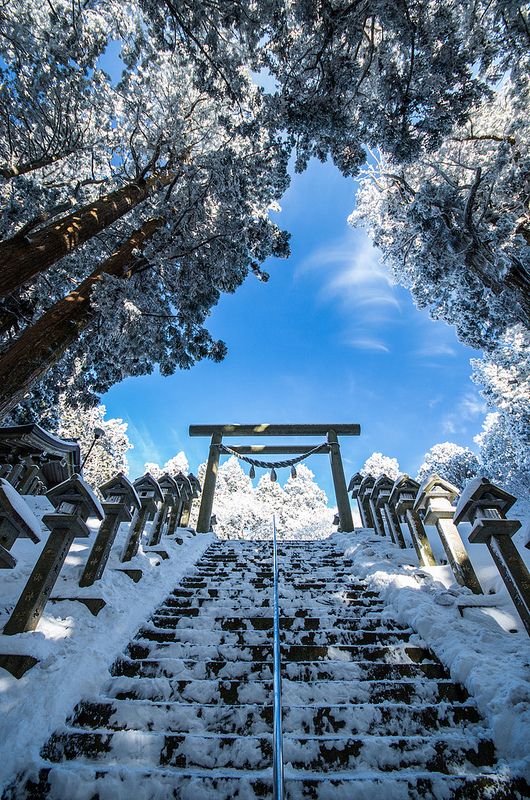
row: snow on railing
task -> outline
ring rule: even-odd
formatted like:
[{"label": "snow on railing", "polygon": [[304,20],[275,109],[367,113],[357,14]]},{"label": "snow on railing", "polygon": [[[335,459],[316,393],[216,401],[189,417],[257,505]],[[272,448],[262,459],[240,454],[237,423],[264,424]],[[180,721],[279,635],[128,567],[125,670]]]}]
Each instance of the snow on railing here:
[{"label": "snow on railing", "polygon": [[275,515],[272,519],[273,535],[273,795],[276,800],[283,800],[284,794],[283,742],[282,725],[281,663],[280,646],[279,605],[277,540]]}]

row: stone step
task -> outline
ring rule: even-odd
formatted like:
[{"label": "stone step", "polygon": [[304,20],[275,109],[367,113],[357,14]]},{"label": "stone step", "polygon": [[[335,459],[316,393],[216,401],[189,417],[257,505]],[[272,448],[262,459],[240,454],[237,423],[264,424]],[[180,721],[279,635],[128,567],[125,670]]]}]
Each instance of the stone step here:
[{"label": "stone step", "polygon": [[[218,732],[242,735],[268,733],[272,730],[272,705],[253,706],[249,705],[224,707],[209,705],[173,703],[161,703],[146,701],[106,701],[83,701],[78,705],[70,722],[71,726],[88,729],[137,730],[167,732]],[[480,717],[474,705],[441,703],[437,705],[409,706],[401,704],[360,704],[350,706],[344,705],[328,706],[290,706],[283,711],[283,731],[291,734],[299,732],[318,736],[347,732],[352,735],[399,735],[405,732],[409,735],[420,735],[425,732],[457,726],[472,726],[480,722]]]},{"label": "stone step", "polygon": [[[272,758],[272,734],[239,736],[228,734],[181,734],[135,731],[133,736],[129,731],[83,731],[72,728],[53,735],[43,749],[41,755],[44,760],[55,762],[74,760],[99,763],[120,764],[126,758],[129,765],[152,767],[170,767],[178,769],[210,769],[265,770],[270,766]],[[334,770],[369,769],[383,771],[420,768],[425,770],[446,773],[493,765],[495,754],[492,742],[485,736],[450,732],[435,732],[428,736],[310,736],[283,734],[284,763],[295,769],[328,772]]]},{"label": "stone step", "polygon": [[[329,647],[317,645],[302,645],[281,643],[281,657],[283,662],[314,661],[335,661],[348,662],[365,661],[389,663],[418,663],[423,662],[438,663],[432,653],[424,647],[399,643],[394,645],[334,645]],[[172,641],[172,654],[174,658],[198,660],[251,661],[268,661],[272,664],[272,638],[267,644],[242,646],[186,643]],[[153,640],[146,633],[145,627],[142,631],[142,638]],[[161,629],[164,634],[164,629],[154,628],[155,636]]]},{"label": "stone step", "polygon": [[[291,631],[316,631],[320,630],[349,632],[362,631],[400,632],[412,634],[412,629],[406,628],[390,619],[382,620],[379,615],[371,617],[366,615],[362,617],[354,616],[331,616],[327,615],[315,617],[303,616],[280,616],[280,628],[282,632]],[[185,617],[181,620],[176,629],[199,631],[209,630],[214,631],[271,631],[273,626],[273,617],[268,615],[244,617],[240,616],[230,616],[226,617],[209,615],[190,619]]]},{"label": "stone step", "polygon": [[[231,604],[216,603],[205,599],[191,600],[175,598],[178,604],[161,605],[155,613],[159,615],[166,614],[175,616],[189,614],[197,616],[200,611],[203,615],[229,616],[231,612],[247,613],[249,615],[254,608],[268,609],[272,608],[272,596],[264,599],[260,602],[250,602],[242,595],[240,604],[235,601]],[[383,604],[378,602],[359,600],[346,600],[342,602],[321,602],[319,606],[317,598],[312,598],[312,604],[281,604],[281,614],[287,616],[319,616],[324,613],[348,613],[350,610],[355,613],[376,613],[381,614],[384,608]]]},{"label": "stone step", "polygon": [[[391,644],[409,640],[411,633],[406,631],[396,631],[378,630],[374,631],[358,630],[349,631],[337,629],[333,630],[323,629],[319,631],[302,631],[281,629],[281,640],[283,644],[316,645],[327,646],[343,644],[347,645],[360,644]],[[208,634],[208,643],[217,645],[221,644],[239,646],[266,644],[271,641],[272,633],[272,627],[266,630],[234,631],[210,630]],[[205,640],[205,629],[183,628],[173,628],[172,641],[176,642],[201,644]]]},{"label": "stone step", "polygon": [[[137,658],[120,658],[111,669],[111,675],[118,676],[179,679],[179,680],[206,679],[272,680],[272,660],[259,662],[253,661],[196,660],[161,656],[157,653],[155,657]],[[368,661],[351,663],[331,660],[324,663],[304,662],[282,665],[282,676],[294,681],[325,680],[372,680],[431,679],[448,678],[447,672],[443,666],[435,663],[413,664],[394,663],[388,664],[381,664]]]},{"label": "stone step", "polygon": [[[122,766],[86,765],[65,762],[51,767],[42,768],[6,796],[6,800],[45,800],[83,797],[87,785],[93,786],[93,798],[103,799],[125,797],[137,800],[153,800],[153,787],[156,786],[156,800],[196,800],[204,798],[219,800],[255,800],[272,797],[272,780],[271,769],[255,774],[225,770],[193,771],[179,771],[164,769],[127,769]],[[479,773],[472,775],[449,775],[419,771],[414,773],[404,771],[394,774],[364,771],[360,774],[340,773],[321,775],[287,773],[285,784],[287,800],[352,800],[355,796],[367,800],[383,800],[387,798],[421,798],[425,800],[481,800],[522,800],[528,797],[528,787],[524,781],[500,775]]]},{"label": "stone step", "polygon": [[[442,679],[425,682],[414,680],[343,680],[295,681],[284,678],[282,682],[283,701],[284,707],[294,705],[376,703],[388,702],[420,705],[444,702],[465,702],[469,697],[464,688],[450,680]],[[182,680],[162,678],[138,678],[116,677],[110,680],[103,691],[104,697],[120,699],[141,699],[159,702],[179,702],[209,704],[216,703],[237,704],[266,704],[271,702],[272,682],[256,680]]]},{"label": "stone step", "polygon": [[[245,591],[245,587],[238,588],[229,586],[229,588],[214,588],[208,587],[191,589],[186,587],[174,589],[168,598],[193,599],[201,599],[218,600],[237,599],[243,596],[252,596],[253,600],[261,597],[261,593]],[[363,587],[353,589],[341,587],[340,592],[341,597],[348,599],[365,598],[374,598],[379,597],[379,593],[367,589]]]}]

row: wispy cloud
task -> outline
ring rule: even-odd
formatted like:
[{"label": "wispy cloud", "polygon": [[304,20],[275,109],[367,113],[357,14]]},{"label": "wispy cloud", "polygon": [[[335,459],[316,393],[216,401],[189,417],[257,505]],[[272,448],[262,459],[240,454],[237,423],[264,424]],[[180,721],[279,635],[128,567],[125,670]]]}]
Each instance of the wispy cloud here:
[{"label": "wispy cloud", "polygon": [[349,306],[377,305],[392,306],[399,309],[400,305],[388,272],[381,262],[380,255],[364,232],[360,231],[348,231],[343,237],[317,250],[298,267],[296,274],[300,275],[317,270],[325,275],[321,296],[323,300],[337,300]]},{"label": "wispy cloud", "polygon": [[455,348],[448,344],[432,342],[433,343],[426,343],[415,351],[415,355],[422,357],[450,356],[451,357],[456,356],[456,352]]},{"label": "wispy cloud", "polygon": [[318,249],[299,265],[296,272],[296,277],[307,277],[308,273],[318,274],[320,281],[319,299],[326,304],[333,304],[342,311],[345,329],[340,337],[343,344],[359,349],[383,352],[389,352],[390,348],[382,336],[381,327],[402,311],[397,293],[388,271],[381,261],[380,255],[364,232],[359,230],[348,230],[342,237]]},{"label": "wispy cloud", "polygon": [[134,459],[135,463],[152,462],[162,463],[163,459],[159,449],[146,426],[143,424],[137,427],[129,418],[128,423],[128,435],[134,446]]},{"label": "wispy cloud", "polygon": [[344,343],[351,347],[358,349],[386,352],[390,352],[389,348],[382,342],[376,339],[368,338],[354,338],[352,339],[345,339]]},{"label": "wispy cloud", "polygon": [[446,435],[452,435],[466,432],[468,423],[472,423],[476,421],[478,417],[483,417],[488,411],[487,405],[476,391],[468,391],[459,399],[454,410],[447,414],[442,421],[442,429]]}]

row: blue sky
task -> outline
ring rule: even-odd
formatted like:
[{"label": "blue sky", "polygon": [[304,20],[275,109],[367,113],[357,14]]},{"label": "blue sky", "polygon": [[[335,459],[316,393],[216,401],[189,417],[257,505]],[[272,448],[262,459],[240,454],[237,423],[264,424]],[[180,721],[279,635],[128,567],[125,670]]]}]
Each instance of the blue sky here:
[{"label": "blue sky", "polygon": [[[228,356],[220,365],[206,361],[166,379],[156,375],[125,380],[103,397],[108,417],[121,417],[129,423],[129,435],[134,447],[129,458],[132,476],[141,474],[145,460],[163,462],[183,448],[194,471],[207,455],[208,441],[187,437],[190,423],[241,422],[360,422],[362,436],[343,440],[342,449],[347,480],[374,450],[396,457],[404,470],[414,474],[426,450],[437,442],[449,440],[472,447],[486,410],[470,377],[469,358],[478,354],[458,342],[452,328],[416,309],[407,290],[392,285],[387,272],[363,232],[350,229],[345,220],[354,207],[356,182],[343,178],[333,166],[314,161],[303,175],[295,175],[277,216],[279,224],[292,232],[290,260],[272,259],[264,265],[272,277],[266,285],[251,275],[234,295],[224,295],[210,317],[209,330],[228,344]],[[332,502],[333,493],[327,456],[313,456],[308,463]]]}]

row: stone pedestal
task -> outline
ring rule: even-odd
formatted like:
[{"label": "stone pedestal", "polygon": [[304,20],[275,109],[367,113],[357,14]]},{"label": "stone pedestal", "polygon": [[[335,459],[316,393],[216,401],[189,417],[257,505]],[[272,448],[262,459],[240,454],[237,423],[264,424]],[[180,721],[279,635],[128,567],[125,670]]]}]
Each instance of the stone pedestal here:
[{"label": "stone pedestal", "polygon": [[105,513],[105,518],[101,524],[93,546],[82,574],[79,583],[79,587],[86,587],[91,585],[102,577],[110,555],[111,549],[113,544],[121,522],[130,519],[130,515],[126,514],[123,503],[116,503],[104,502],[103,506]]},{"label": "stone pedestal", "polygon": [[9,620],[4,628],[4,634],[11,635],[36,629],[73,541],[77,537],[85,537],[89,535],[88,529],[75,514],[48,514],[42,519],[51,531],[45,546],[33,570]]},{"label": "stone pedestal", "polygon": [[467,521],[474,524],[468,539],[473,543],[485,543],[496,565],[526,630],[530,636],[530,573],[512,541],[511,537],[521,526],[519,520],[506,520],[506,513],[515,502],[516,498],[484,477],[472,479],[466,488],[456,509],[455,518],[456,523]]},{"label": "stone pedestal", "polygon": [[474,594],[483,594],[482,589],[459,533],[453,521],[453,517],[455,510],[451,502],[458,494],[458,489],[435,475],[423,482],[418,493],[414,507],[414,511],[424,511],[424,524],[435,524],[450,565],[456,580],[460,585],[468,587]]},{"label": "stone pedestal", "polygon": [[412,508],[408,508],[405,512],[405,518],[410,532],[413,545],[417,555],[420,566],[435,566],[436,562],[423,524],[418,513],[412,510]]},{"label": "stone pedestal", "polygon": [[121,560],[124,563],[129,561],[137,555],[141,538],[147,521],[151,512],[151,506],[143,503],[135,521],[133,521],[129,535]]},{"label": "stone pedestal", "polygon": [[404,550],[406,546],[400,522],[393,509],[388,503],[384,503],[382,509],[383,512],[386,517],[387,529],[390,537],[398,547]]}]

